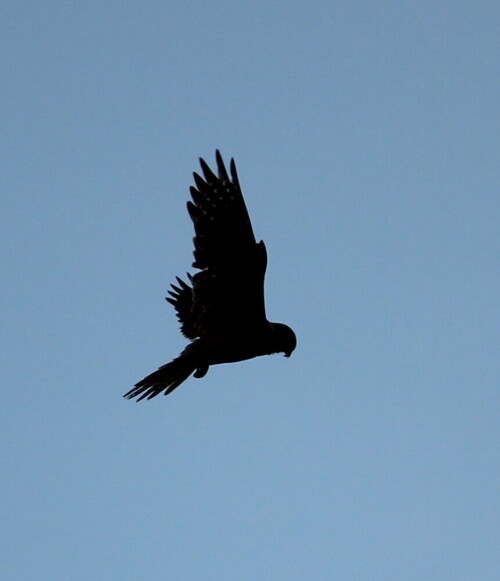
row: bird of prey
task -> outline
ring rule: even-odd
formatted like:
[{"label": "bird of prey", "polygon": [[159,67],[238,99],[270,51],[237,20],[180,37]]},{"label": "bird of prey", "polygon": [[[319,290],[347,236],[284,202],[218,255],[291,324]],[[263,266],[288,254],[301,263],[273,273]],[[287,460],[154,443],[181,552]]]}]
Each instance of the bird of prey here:
[{"label": "bird of prey", "polygon": [[268,321],[265,314],[264,281],[267,263],[266,247],[262,240],[257,244],[239,183],[235,162],[231,159],[229,176],[220,153],[216,150],[217,176],[200,157],[203,176],[193,173],[196,186],[190,188],[192,200],[187,202],[187,208],[194,225],[194,268],[198,270],[194,275],[188,274],[187,282],[177,277],[177,285],[172,284],[166,300],[174,306],[182,333],[190,342],[179,356],[140,381],[124,397],[130,399],[150,399],[161,393],[169,394],[190,376],[201,378],[207,373],[210,365],[242,361],[259,356],[280,353],[289,357],[296,347],[296,336],[291,328],[283,324]]}]

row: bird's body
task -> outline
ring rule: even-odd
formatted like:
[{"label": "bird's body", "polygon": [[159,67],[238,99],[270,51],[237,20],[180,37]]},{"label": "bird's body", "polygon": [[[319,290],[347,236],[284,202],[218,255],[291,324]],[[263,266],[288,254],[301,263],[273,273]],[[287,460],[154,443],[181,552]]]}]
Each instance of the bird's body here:
[{"label": "bird's body", "polygon": [[266,248],[263,241],[257,243],[239,184],[234,160],[231,161],[229,178],[221,156],[217,150],[216,155],[218,174],[214,174],[201,158],[203,178],[194,172],[196,187],[191,187],[192,202],[188,202],[187,207],[195,228],[193,266],[200,271],[188,276],[189,284],[179,278],[166,299],[175,307],[183,335],[191,341],[179,356],[145,378],[126,394],[126,398],[149,399],[163,392],[170,393],[192,374],[198,378],[206,374],[210,365],[235,362],[259,356],[282,352],[288,357],[296,347],[295,333],[284,324],[268,322],[265,312],[264,280],[267,263]]}]

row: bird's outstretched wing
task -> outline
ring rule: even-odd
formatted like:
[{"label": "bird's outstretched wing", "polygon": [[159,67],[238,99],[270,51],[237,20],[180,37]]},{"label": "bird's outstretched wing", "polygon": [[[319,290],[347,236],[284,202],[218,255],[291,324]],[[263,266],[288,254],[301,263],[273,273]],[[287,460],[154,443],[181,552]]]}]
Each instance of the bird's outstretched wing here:
[{"label": "bird's outstretched wing", "polygon": [[[176,277],[178,285],[171,284],[172,290],[168,291],[169,296],[165,299],[174,306],[178,319],[181,324],[181,331],[186,338],[193,339],[197,338],[199,336],[192,313],[193,305],[193,289],[188,284],[178,277]],[[188,278],[191,283],[192,277],[189,273]]]},{"label": "bird's outstretched wing", "polygon": [[193,266],[201,271],[190,278],[193,286],[191,317],[183,312],[181,320],[190,334],[193,326],[197,336],[230,336],[244,325],[251,327],[266,324],[264,296],[264,280],[267,263],[266,249],[263,241],[256,242],[252,227],[240,187],[234,160],[231,158],[229,176],[219,151],[216,151],[217,175],[213,173],[204,160],[200,159],[203,177],[194,172],[196,187],[189,188],[193,201],[187,203],[188,211],[193,221],[195,230]]}]

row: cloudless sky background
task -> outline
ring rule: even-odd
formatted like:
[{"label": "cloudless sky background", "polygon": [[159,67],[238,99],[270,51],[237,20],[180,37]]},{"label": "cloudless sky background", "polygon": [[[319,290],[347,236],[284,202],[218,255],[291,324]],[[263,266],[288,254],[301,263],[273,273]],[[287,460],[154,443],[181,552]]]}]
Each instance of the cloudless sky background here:
[{"label": "cloudless sky background", "polygon": [[[497,1],[393,1],[113,1],[63,2],[4,2],[1,17],[1,108],[2,366],[1,579],[29,581],[246,580],[493,581],[500,571],[499,385],[500,381],[499,8]],[[211,368],[204,380],[191,379],[171,395],[138,404],[121,398],[135,382],[178,354],[184,345],[172,307],[163,301],[170,282],[190,269],[193,231],[185,206],[199,155],[213,165],[215,148],[235,159],[256,235],[265,240],[270,255],[266,285],[268,318],[291,325],[300,343],[290,360],[277,356]]]}]

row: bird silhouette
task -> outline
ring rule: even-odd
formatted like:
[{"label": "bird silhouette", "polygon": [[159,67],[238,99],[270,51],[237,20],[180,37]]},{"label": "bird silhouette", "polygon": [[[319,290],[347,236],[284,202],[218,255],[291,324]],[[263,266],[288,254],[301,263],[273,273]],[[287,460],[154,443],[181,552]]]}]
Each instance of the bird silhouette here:
[{"label": "bird silhouette", "polygon": [[193,172],[196,187],[190,187],[192,201],[187,201],[187,208],[194,225],[194,261],[192,265],[198,272],[187,275],[187,282],[176,276],[177,284],[172,284],[166,300],[174,306],[182,334],[191,341],[179,356],[138,382],[124,397],[130,399],[150,399],[161,393],[169,394],[190,376],[201,378],[207,373],[210,365],[236,362],[264,355],[283,353],[288,358],[296,347],[296,336],[291,328],[283,324],[268,321],[265,313],[264,281],[267,263],[267,253],[263,240],[257,243],[239,183],[235,162],[231,159],[229,176],[219,151],[216,150],[217,175],[213,173],[205,161],[199,158],[203,176]]}]

